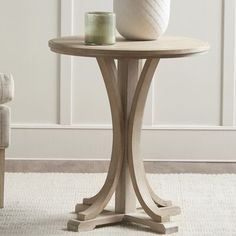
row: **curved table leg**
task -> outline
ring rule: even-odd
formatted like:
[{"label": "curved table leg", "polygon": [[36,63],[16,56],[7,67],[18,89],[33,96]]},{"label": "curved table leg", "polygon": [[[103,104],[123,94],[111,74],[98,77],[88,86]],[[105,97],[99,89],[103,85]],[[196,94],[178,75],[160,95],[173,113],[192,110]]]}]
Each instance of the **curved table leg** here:
[{"label": "curved table leg", "polygon": [[116,84],[117,71],[115,65],[114,59],[108,58],[97,58],[98,63],[100,67],[104,80],[109,98],[111,108],[113,127],[113,139],[112,156],[110,165],[107,177],[105,183],[99,193],[93,197],[89,199],[84,199],[84,204],[91,204],[91,206],[86,209],[78,214],[78,219],[83,221],[92,219],[96,217],[101,213],[108,203],[116,189],[119,179],[121,171],[124,153],[124,149],[122,140],[124,131],[124,120],[122,104],[121,99],[118,88]]},{"label": "curved table leg", "polygon": [[[172,202],[168,200],[165,200],[161,198],[157,195],[155,193],[151,187],[148,181],[149,180],[145,180],[147,181],[146,185],[147,184],[149,191],[150,194],[153,200],[157,206],[162,207],[172,206]],[[145,169],[143,173],[144,173],[145,176]]]},{"label": "curved table leg", "polygon": [[[136,194],[141,205],[145,211],[153,220],[158,221],[162,221],[166,217],[176,215],[180,213],[180,207],[168,206],[170,202],[160,199],[153,191],[148,183],[144,169],[142,160],[140,156],[140,149],[139,151],[141,131],[142,121],[146,100],[153,76],[157,66],[159,62],[159,59],[147,59],[145,64],[137,86],[133,101],[129,122],[129,149],[129,155],[128,155],[130,171],[133,184]],[[166,206],[159,209],[157,205]]]}]

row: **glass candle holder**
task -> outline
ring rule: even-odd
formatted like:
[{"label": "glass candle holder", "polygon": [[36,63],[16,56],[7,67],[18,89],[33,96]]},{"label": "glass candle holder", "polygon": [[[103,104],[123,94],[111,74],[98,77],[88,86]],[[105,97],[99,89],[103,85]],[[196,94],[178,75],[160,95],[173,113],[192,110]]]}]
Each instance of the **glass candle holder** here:
[{"label": "glass candle holder", "polygon": [[89,13],[85,13],[85,43],[89,45],[110,45],[115,44],[116,39],[115,35],[116,29],[115,31],[116,20],[115,13],[111,12],[87,12]]}]

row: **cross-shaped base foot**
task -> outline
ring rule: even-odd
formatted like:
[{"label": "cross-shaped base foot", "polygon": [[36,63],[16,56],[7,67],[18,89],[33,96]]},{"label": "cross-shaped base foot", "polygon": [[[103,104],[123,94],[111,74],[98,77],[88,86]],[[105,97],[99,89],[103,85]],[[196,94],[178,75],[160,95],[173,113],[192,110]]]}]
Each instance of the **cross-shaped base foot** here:
[{"label": "cross-shaped base foot", "polygon": [[[162,234],[166,234],[178,232],[178,227],[176,223],[170,222],[170,218],[169,217],[163,218],[163,222],[157,222],[153,220],[148,216],[146,214],[141,208],[139,208],[136,213],[126,214],[118,214],[113,211],[109,210],[104,210],[99,216],[94,219],[90,220],[82,221],[74,219],[75,220],[69,220],[69,221],[67,225],[67,230],[76,232],[89,231],[94,229],[98,226],[102,226],[120,223],[132,223],[144,226],[149,228],[153,231]],[[86,210],[89,206],[88,205],[78,204],[76,207],[76,212],[77,214],[82,211]],[[178,210],[177,207],[172,206]]]}]

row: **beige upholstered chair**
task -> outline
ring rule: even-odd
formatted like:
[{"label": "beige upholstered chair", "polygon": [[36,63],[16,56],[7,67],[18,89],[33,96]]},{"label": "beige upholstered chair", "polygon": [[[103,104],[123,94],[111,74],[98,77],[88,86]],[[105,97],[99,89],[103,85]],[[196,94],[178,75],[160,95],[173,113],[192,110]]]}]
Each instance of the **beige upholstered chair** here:
[{"label": "beige upholstered chair", "polygon": [[13,99],[14,89],[14,83],[11,75],[1,74],[0,72],[0,208],[3,208],[4,204],[4,182],[5,162],[5,149],[9,146],[10,126],[10,111],[8,107],[1,104],[5,104]]}]

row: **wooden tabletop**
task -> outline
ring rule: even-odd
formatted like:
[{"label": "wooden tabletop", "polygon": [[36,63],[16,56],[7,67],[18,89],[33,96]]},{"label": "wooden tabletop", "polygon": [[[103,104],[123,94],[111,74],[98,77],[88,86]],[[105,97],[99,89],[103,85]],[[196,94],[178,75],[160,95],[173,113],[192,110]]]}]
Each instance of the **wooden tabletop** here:
[{"label": "wooden tabletop", "polygon": [[61,54],[90,57],[102,57],[125,58],[170,58],[190,56],[198,53],[202,53],[208,51],[210,47],[208,43],[197,39],[188,38],[180,37],[162,37],[157,40],[153,41],[128,41],[124,39],[120,38],[117,39],[117,43],[115,45],[101,46],[95,46],[85,45],[83,37],[70,36],[72,37],[65,37],[49,40],[49,46],[53,52]]}]

